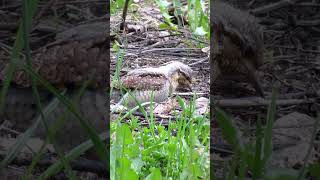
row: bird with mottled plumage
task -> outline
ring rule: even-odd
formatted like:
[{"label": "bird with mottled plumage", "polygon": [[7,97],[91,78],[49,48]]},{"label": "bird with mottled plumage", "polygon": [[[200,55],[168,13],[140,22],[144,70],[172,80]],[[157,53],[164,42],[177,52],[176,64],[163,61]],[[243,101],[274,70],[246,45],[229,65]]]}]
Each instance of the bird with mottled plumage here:
[{"label": "bird with mottled plumage", "polygon": [[213,1],[213,16],[210,20],[213,31],[213,57],[212,61],[214,69],[213,70],[213,80],[214,84],[218,79],[225,78],[235,78],[243,76],[245,77],[246,81],[252,84],[259,95],[264,97],[263,91],[257,77],[256,72],[259,67],[263,64],[263,53],[264,49],[263,40],[263,34],[261,26],[257,22],[256,18],[248,13],[234,7],[226,3],[219,0]]},{"label": "bird with mottled plumage", "polygon": [[128,91],[111,111],[115,110],[121,105],[131,108],[137,106],[137,102],[141,103],[150,102],[153,96],[153,102],[159,103],[167,100],[177,88],[187,89],[185,88],[191,89],[192,77],[192,69],[187,65],[181,62],[176,61],[172,61],[161,66],[156,68],[155,67],[149,68],[136,69],[128,72],[126,75],[121,78],[118,88],[122,88]]},{"label": "bird with mottled plumage", "polygon": [[[67,98],[78,100],[73,102],[75,110],[99,133],[107,130],[107,99],[105,90],[108,86],[107,77],[108,70],[107,55],[109,52],[107,45],[106,22],[99,22],[90,24],[80,25],[57,34],[56,41],[37,50],[32,53],[32,58],[31,65],[34,71],[45,80],[59,90],[64,90]],[[5,105],[3,110],[0,114],[0,122],[6,120],[10,122],[14,125],[15,130],[22,132],[31,126],[40,115],[37,105],[36,97],[33,92],[32,87],[32,80],[29,74],[23,69],[18,66],[13,75],[10,87],[4,100]],[[50,127],[59,120],[64,119],[64,124],[59,128],[55,138],[64,150],[69,150],[73,147],[90,138],[79,122],[67,109],[62,103],[59,103],[56,109],[51,113],[46,115],[46,119]],[[39,83],[37,83],[41,104],[44,109],[53,101],[54,95]],[[6,77],[8,68],[10,67],[9,60],[0,61],[0,89]],[[33,132],[36,136],[44,138],[46,134],[45,128],[41,125]],[[85,82],[88,87],[79,95],[80,90]],[[25,59],[20,59],[21,64],[26,64]]]}]

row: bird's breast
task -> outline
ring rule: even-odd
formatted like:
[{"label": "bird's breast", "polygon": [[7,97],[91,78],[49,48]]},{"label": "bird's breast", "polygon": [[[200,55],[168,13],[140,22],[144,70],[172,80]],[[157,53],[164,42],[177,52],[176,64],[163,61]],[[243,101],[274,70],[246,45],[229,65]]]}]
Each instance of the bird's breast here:
[{"label": "bird's breast", "polygon": [[[123,105],[127,103],[129,107],[134,107],[137,105],[136,101],[140,102],[138,103],[143,103],[152,101],[158,103],[162,102],[167,100],[170,94],[170,88],[169,84],[165,84],[161,89],[155,91],[147,90],[140,90],[132,91],[131,94],[132,95],[128,94],[124,97],[125,101],[124,99]],[[125,102],[126,101],[128,102]]]},{"label": "bird's breast", "polygon": [[168,86],[164,86],[162,89],[155,91],[141,91],[137,92],[137,98],[138,96],[140,100],[144,102],[150,101],[153,97],[153,101],[158,103],[161,102],[165,101],[168,97],[170,92],[170,90]]}]

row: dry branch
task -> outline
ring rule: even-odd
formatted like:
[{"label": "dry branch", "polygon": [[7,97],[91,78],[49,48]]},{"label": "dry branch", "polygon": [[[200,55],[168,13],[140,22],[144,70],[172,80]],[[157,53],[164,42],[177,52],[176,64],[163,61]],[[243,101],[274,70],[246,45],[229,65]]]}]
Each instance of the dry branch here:
[{"label": "dry branch", "polygon": [[[222,107],[239,107],[258,106],[267,106],[270,104],[271,100],[267,100],[262,98],[249,98],[245,99],[241,98],[243,99],[230,99],[214,100],[214,104],[217,106]],[[310,98],[308,99],[281,99],[276,101],[276,104],[280,106],[298,105],[301,104],[308,104],[315,103],[317,99],[315,98]]]}]

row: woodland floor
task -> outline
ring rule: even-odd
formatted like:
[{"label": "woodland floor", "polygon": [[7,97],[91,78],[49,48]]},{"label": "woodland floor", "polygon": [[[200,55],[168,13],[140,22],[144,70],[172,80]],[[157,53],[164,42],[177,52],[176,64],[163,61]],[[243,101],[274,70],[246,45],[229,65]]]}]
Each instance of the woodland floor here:
[{"label": "woodland floor", "polygon": [[[265,64],[259,69],[259,78],[267,99],[271,99],[272,88],[278,89],[276,119],[273,131],[273,136],[274,150],[270,166],[274,168],[289,168],[298,169],[302,167],[309,146],[311,145],[312,149],[307,164],[313,164],[319,162],[320,156],[319,143],[311,144],[312,135],[315,120],[320,109],[320,45],[320,26],[319,19],[320,1],[296,1],[291,6],[284,1],[273,0],[271,1],[253,1],[247,0],[239,2],[229,0],[230,3],[244,10],[250,11],[253,15],[257,17],[264,29],[265,47],[266,47],[265,58]],[[222,106],[225,111],[234,118],[235,122],[241,131],[244,142],[252,142],[255,138],[256,121],[259,116],[264,121],[267,116],[268,101],[257,98],[253,98],[254,94],[254,90],[248,91],[244,94],[237,89],[224,89],[224,91],[211,93],[215,99],[218,106]],[[215,155],[212,156],[214,167],[218,175],[222,174],[224,164],[231,156],[229,147],[220,139],[221,133],[220,128],[214,128],[216,141],[211,146]],[[242,86],[246,87],[246,83]]]},{"label": "woodland floor", "polygon": [[[249,10],[259,21],[264,28],[265,48],[265,63],[259,70],[258,75],[264,91],[266,95],[266,99],[256,97],[254,90],[246,83],[237,82],[211,93],[214,102],[232,116],[240,130],[245,142],[252,142],[255,138],[255,123],[258,117],[265,121],[267,114],[267,109],[270,101],[273,87],[277,89],[277,111],[273,137],[274,145],[274,154],[271,159],[271,167],[277,167],[299,169],[303,164],[311,140],[316,115],[320,108],[320,89],[320,38],[319,7],[319,1],[305,1],[290,5],[286,5],[285,1],[251,1],[247,0],[240,3],[235,3],[231,0],[230,3],[244,10]],[[180,30],[184,33],[177,35],[171,35],[165,30],[159,31],[158,25],[161,21],[161,16],[158,10],[152,5],[147,5],[137,11],[137,21],[129,14],[128,23],[131,27],[131,31],[125,37],[121,36],[122,40],[126,37],[128,43],[124,59],[124,68],[122,74],[129,70],[141,67],[156,66],[169,61],[178,60],[190,65],[196,73],[193,91],[208,97],[210,86],[210,70],[208,60],[201,61],[208,56],[199,49],[188,49],[190,43],[196,43],[191,37],[187,30]],[[231,149],[221,137],[220,128],[214,128],[212,133],[214,140],[211,146],[213,153],[211,157],[217,174],[221,175],[224,166],[231,156]],[[308,164],[319,162],[320,149],[318,144],[313,144]],[[111,52],[111,75],[115,69],[116,54]],[[120,25],[120,15],[111,17],[111,24]],[[276,3],[271,8],[266,5]],[[193,62],[197,64],[192,66]]]},{"label": "woodland floor", "polygon": [[[127,22],[128,30],[127,34],[119,33],[119,28],[122,12],[112,15],[110,19],[111,29],[111,35],[119,36],[118,40],[124,49],[124,56],[120,76],[125,75],[130,70],[147,67],[158,67],[165,63],[172,61],[180,61],[190,66],[194,72],[192,87],[193,92],[183,93],[176,93],[186,99],[190,99],[195,92],[200,97],[209,97],[210,81],[210,70],[208,54],[202,51],[203,50],[196,45],[202,44],[203,47],[209,46],[208,42],[201,43],[194,38],[186,27],[185,29],[181,29],[175,34],[170,33],[167,29],[163,30],[159,29],[159,24],[164,22],[159,10],[155,5],[142,2],[143,5],[137,11],[133,13],[129,11],[126,21]],[[118,59],[118,53],[111,49],[111,61],[110,68],[111,78],[113,77],[116,67],[116,63]],[[111,104],[115,104],[118,99],[112,96],[111,99]]]},{"label": "woodland floor", "polygon": [[[320,0],[297,1],[292,5],[286,5],[276,2],[286,2],[279,0],[263,1],[245,0],[237,4],[230,0],[230,3],[243,9],[250,10],[258,18],[265,29],[266,63],[260,68],[259,77],[264,91],[267,95],[266,99],[270,99],[273,86],[278,88],[279,92],[277,98],[278,104],[276,114],[277,118],[274,138],[276,154],[272,159],[273,167],[284,167],[299,169],[302,165],[312,133],[313,124],[320,107],[320,22]],[[193,84],[193,90],[197,95],[209,98],[210,82],[210,68],[208,54],[197,48],[199,41],[195,40],[187,29],[180,29],[181,33],[177,35],[172,35],[166,30],[159,30],[159,25],[162,21],[162,16],[158,9],[152,4],[144,4],[135,12],[128,12],[127,23],[131,26],[130,30],[125,36],[118,33],[121,16],[120,12],[110,18],[111,32],[122,45],[127,40],[122,70],[121,75],[132,69],[143,67],[158,66],[166,62],[175,60],[183,62],[191,66],[195,73]],[[85,23],[105,18],[105,13],[101,7],[105,5],[105,1],[88,2],[84,1],[59,1],[55,4],[50,4],[54,1],[44,1],[40,3],[39,12],[36,16],[35,30],[31,37],[31,48],[35,50],[43,45],[53,41],[56,32],[69,28],[80,23]],[[251,99],[254,95],[254,90],[245,84],[238,83],[248,89],[244,92],[231,88],[211,93],[215,101],[235,119],[246,141],[255,139],[255,123],[258,116],[264,120],[266,119],[268,101]],[[21,15],[21,1],[1,1],[0,6],[0,15],[5,18],[0,18],[0,48],[9,49],[5,45],[12,45]],[[230,148],[224,141],[219,139],[211,144],[213,151],[212,159],[215,170],[221,173],[225,162],[229,160],[232,153]],[[25,166],[18,163],[9,167],[7,174],[0,174],[0,177],[14,177],[9,173],[24,172]],[[319,162],[320,156],[320,145],[314,143],[309,163]],[[116,60],[116,52],[111,50],[110,76],[114,75]],[[215,128],[211,134],[216,137],[221,135],[219,128]],[[4,51],[0,51],[0,58],[9,58],[8,54]],[[58,14],[58,26],[56,26],[54,13]],[[180,95],[188,100],[193,94]],[[266,5],[273,3],[277,4],[269,9]],[[1,134],[8,133],[2,127]],[[95,175],[89,174],[84,174],[85,177]],[[204,43],[204,47],[210,43]],[[113,99],[111,103],[116,103]]]},{"label": "woodland floor", "polygon": [[[45,0],[39,2],[37,11],[34,17],[30,37],[30,46],[32,53],[45,46],[55,41],[56,34],[74,27],[80,24],[87,24],[93,22],[102,22],[106,23],[107,16],[106,9],[106,1],[77,1],[67,0],[63,1]],[[9,61],[11,52],[21,20],[22,14],[22,1],[16,0],[5,1],[0,1],[0,69],[3,69],[4,62]],[[30,138],[26,146],[16,158],[12,162],[9,166],[0,172],[0,179],[20,179],[25,174],[27,169],[31,163],[34,156],[41,146],[43,141],[37,138]],[[75,171],[77,176],[83,179],[105,179],[106,174],[105,167],[100,161],[90,160],[83,158],[71,162],[78,171]],[[0,157],[1,161],[10,151],[9,147],[17,142],[17,137],[23,133],[16,130],[16,124],[0,118],[1,123],[0,128]],[[38,176],[51,165],[57,161],[57,157],[56,153],[50,151],[39,163],[32,174]],[[66,173],[60,173],[51,178],[54,179],[67,179]],[[82,32],[84,34],[91,32]],[[25,126],[32,126],[30,124]],[[0,82],[1,87],[2,82]]]}]

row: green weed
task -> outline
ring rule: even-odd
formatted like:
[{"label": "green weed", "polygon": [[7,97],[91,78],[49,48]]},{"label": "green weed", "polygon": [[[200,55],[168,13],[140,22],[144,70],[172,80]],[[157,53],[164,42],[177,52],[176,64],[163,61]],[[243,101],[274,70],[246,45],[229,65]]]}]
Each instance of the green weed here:
[{"label": "green weed", "polygon": [[[199,179],[209,179],[209,146],[210,128],[208,116],[193,117],[193,110],[194,104],[190,103],[184,107],[181,113],[175,115],[174,119],[169,120],[168,126],[155,123],[156,119],[151,115],[147,118],[149,123],[149,127],[142,127],[136,117],[131,116],[128,124],[120,121],[120,116],[116,121],[111,123],[111,135],[112,133],[110,162],[111,170],[111,179]],[[180,97],[179,99],[180,103],[185,103]]]},{"label": "green weed", "polygon": [[[260,118],[257,119],[256,130],[256,138],[255,142],[244,143],[241,139],[240,135],[238,128],[234,125],[232,120],[225,112],[218,108],[216,108],[216,118],[219,125],[227,142],[231,145],[234,151],[232,158],[229,162],[225,167],[224,176],[227,179],[247,179],[249,174],[252,179],[269,179],[267,180],[286,179],[290,180],[297,179],[305,179],[305,171],[307,168],[312,172],[314,172],[316,165],[309,166],[309,168],[304,164],[299,173],[299,171],[291,169],[275,169],[269,166],[269,161],[271,156],[273,152],[272,141],[272,132],[273,124],[275,120],[276,110],[276,92],[274,91],[272,95],[272,99],[268,109],[266,125],[263,128]],[[313,144],[317,130],[319,119],[319,117],[315,124],[312,139],[310,142],[309,151],[313,145]],[[307,162],[308,159],[308,154],[304,161]]]}]

